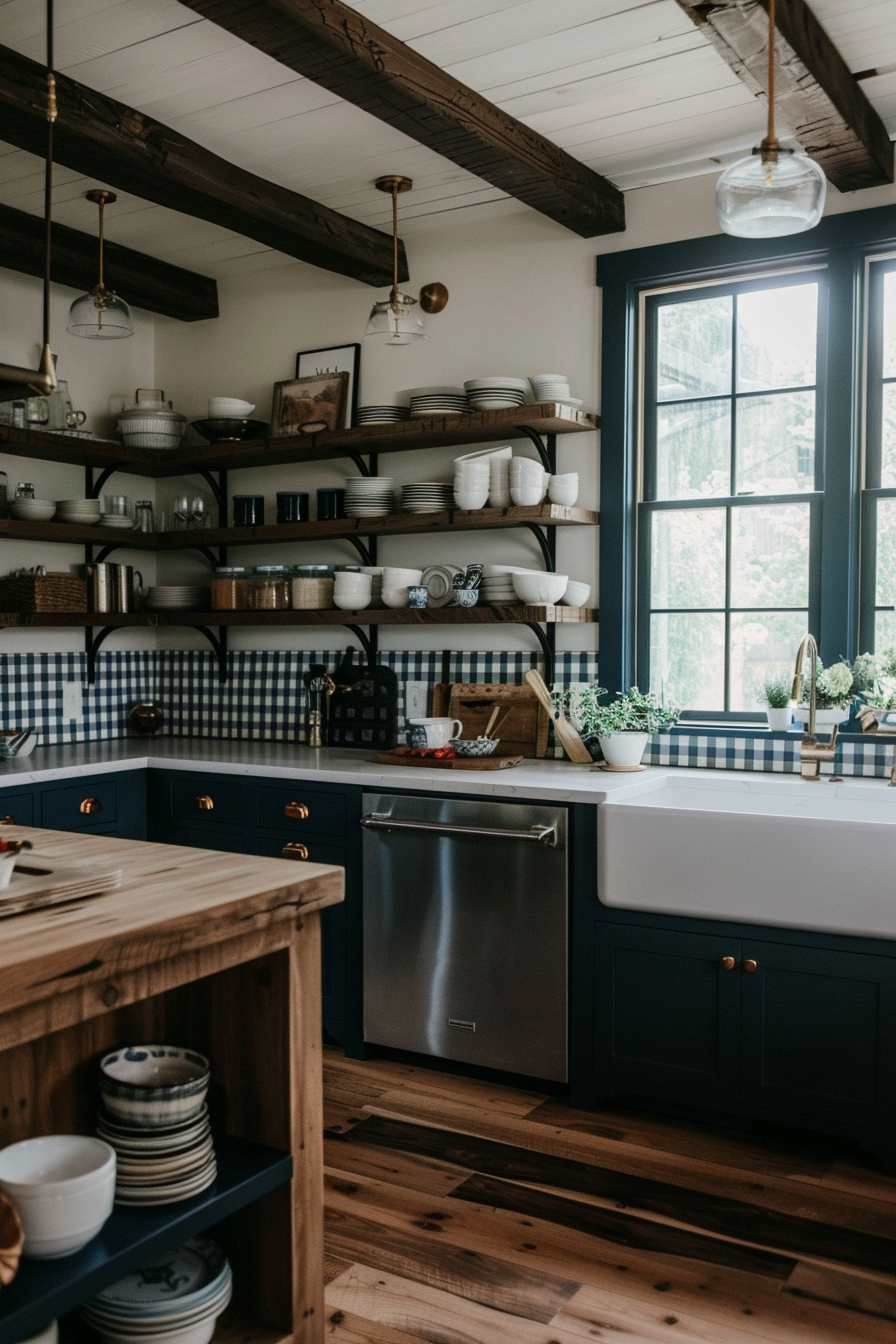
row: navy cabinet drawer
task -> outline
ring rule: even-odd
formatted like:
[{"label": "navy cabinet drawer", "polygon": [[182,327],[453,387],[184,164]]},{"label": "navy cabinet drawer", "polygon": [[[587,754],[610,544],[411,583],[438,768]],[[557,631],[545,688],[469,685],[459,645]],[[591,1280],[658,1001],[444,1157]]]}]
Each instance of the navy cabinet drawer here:
[{"label": "navy cabinet drawer", "polygon": [[13,793],[4,791],[0,796],[0,824],[11,824],[28,826],[32,825],[34,816],[33,797],[30,793]]},{"label": "navy cabinet drawer", "polygon": [[245,786],[242,780],[233,780],[221,775],[202,775],[184,773],[171,779],[170,800],[170,816],[174,825],[184,828],[238,827],[241,834],[245,823]]},{"label": "navy cabinet drawer", "polygon": [[118,814],[118,781],[89,778],[74,785],[44,789],[41,795],[41,823],[45,828],[67,830],[105,827],[116,823]]},{"label": "navy cabinet drawer", "polygon": [[259,785],[257,792],[258,806],[257,818],[259,827],[282,830],[289,835],[302,833],[344,836],[346,821],[346,801],[343,793],[308,790],[301,781],[287,786],[271,786]]},{"label": "navy cabinet drawer", "polygon": [[214,830],[209,827],[188,827],[162,826],[156,825],[153,832],[153,838],[156,842],[187,847],[241,853],[246,853],[246,842],[242,834],[231,829]]}]

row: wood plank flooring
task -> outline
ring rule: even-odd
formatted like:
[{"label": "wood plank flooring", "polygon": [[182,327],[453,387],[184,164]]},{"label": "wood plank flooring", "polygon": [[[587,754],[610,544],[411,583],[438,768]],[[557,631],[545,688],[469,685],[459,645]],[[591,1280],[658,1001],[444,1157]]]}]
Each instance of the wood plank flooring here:
[{"label": "wood plank flooring", "polygon": [[595,1113],[575,1111],[556,1098],[388,1060],[353,1061],[332,1048],[325,1052],[326,1338],[336,1344],[622,1344],[892,1344],[896,1337],[896,1182],[847,1142],[791,1135],[747,1134],[608,1106]]}]

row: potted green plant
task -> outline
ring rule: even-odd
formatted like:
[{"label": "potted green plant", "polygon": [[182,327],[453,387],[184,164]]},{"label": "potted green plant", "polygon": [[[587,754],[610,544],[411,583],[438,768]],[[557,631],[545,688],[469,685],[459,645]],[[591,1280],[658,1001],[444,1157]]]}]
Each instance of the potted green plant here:
[{"label": "potted green plant", "polygon": [[773,675],[766,678],[763,684],[762,691],[769,727],[772,731],[785,731],[790,728],[792,720],[792,711],[790,705],[792,683],[790,677]]},{"label": "potted green plant", "polygon": [[[849,708],[854,695],[854,676],[852,667],[847,661],[842,660],[825,668],[819,658],[816,670],[816,726],[829,727],[846,721],[849,716]],[[808,725],[809,718],[809,676],[804,674],[800,704],[793,711],[794,718]]]},{"label": "potted green plant", "polygon": [[595,684],[584,688],[576,698],[574,708],[575,718],[584,741],[593,750],[598,744],[608,765],[618,768],[634,769],[639,765],[650,736],[669,726],[678,719],[678,710],[661,705],[653,692],[642,693],[636,685],[626,692],[619,692],[608,704],[601,703],[608,691]]}]

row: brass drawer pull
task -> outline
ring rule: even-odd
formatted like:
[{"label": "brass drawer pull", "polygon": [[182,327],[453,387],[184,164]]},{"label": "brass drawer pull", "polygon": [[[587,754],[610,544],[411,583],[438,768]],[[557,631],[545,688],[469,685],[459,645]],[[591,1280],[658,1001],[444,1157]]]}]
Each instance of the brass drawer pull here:
[{"label": "brass drawer pull", "polygon": [[287,804],[284,809],[284,814],[288,817],[299,820],[306,820],[309,816],[309,808],[304,804],[293,801]]},{"label": "brass drawer pull", "polygon": [[81,801],[79,809],[80,813],[86,815],[96,813],[102,811],[102,804],[98,798],[88,797]]},{"label": "brass drawer pull", "polygon": [[214,810],[214,803],[212,798],[207,795],[196,796],[199,809],[209,811]]},{"label": "brass drawer pull", "polygon": [[0,818],[0,825],[16,825],[15,818],[11,814],[8,814]]},{"label": "brass drawer pull", "polygon": [[758,964],[756,960],[752,959],[745,959],[743,963],[743,970],[748,973],[755,973],[758,969]]},{"label": "brass drawer pull", "polygon": [[724,970],[729,971],[736,969],[737,962],[735,958],[731,956],[726,956],[721,959],[721,965]]},{"label": "brass drawer pull", "polygon": [[281,855],[284,859],[299,860],[307,860],[309,857],[309,851],[306,845],[296,842],[289,842],[282,848]]}]

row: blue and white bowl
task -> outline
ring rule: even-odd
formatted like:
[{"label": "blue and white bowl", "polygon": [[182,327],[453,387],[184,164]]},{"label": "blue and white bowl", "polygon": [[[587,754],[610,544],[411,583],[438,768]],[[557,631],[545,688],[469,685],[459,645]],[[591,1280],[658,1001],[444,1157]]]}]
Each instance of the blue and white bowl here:
[{"label": "blue and white bowl", "polygon": [[454,739],[451,744],[457,757],[476,758],[487,757],[493,754],[501,739],[480,736],[472,740]]},{"label": "blue and white bowl", "polygon": [[204,1104],[209,1085],[210,1063],[203,1055],[187,1049],[163,1045],[125,1046],[105,1056],[100,1063],[100,1089],[106,1110],[130,1127],[150,1129],[171,1126],[198,1116]]}]

